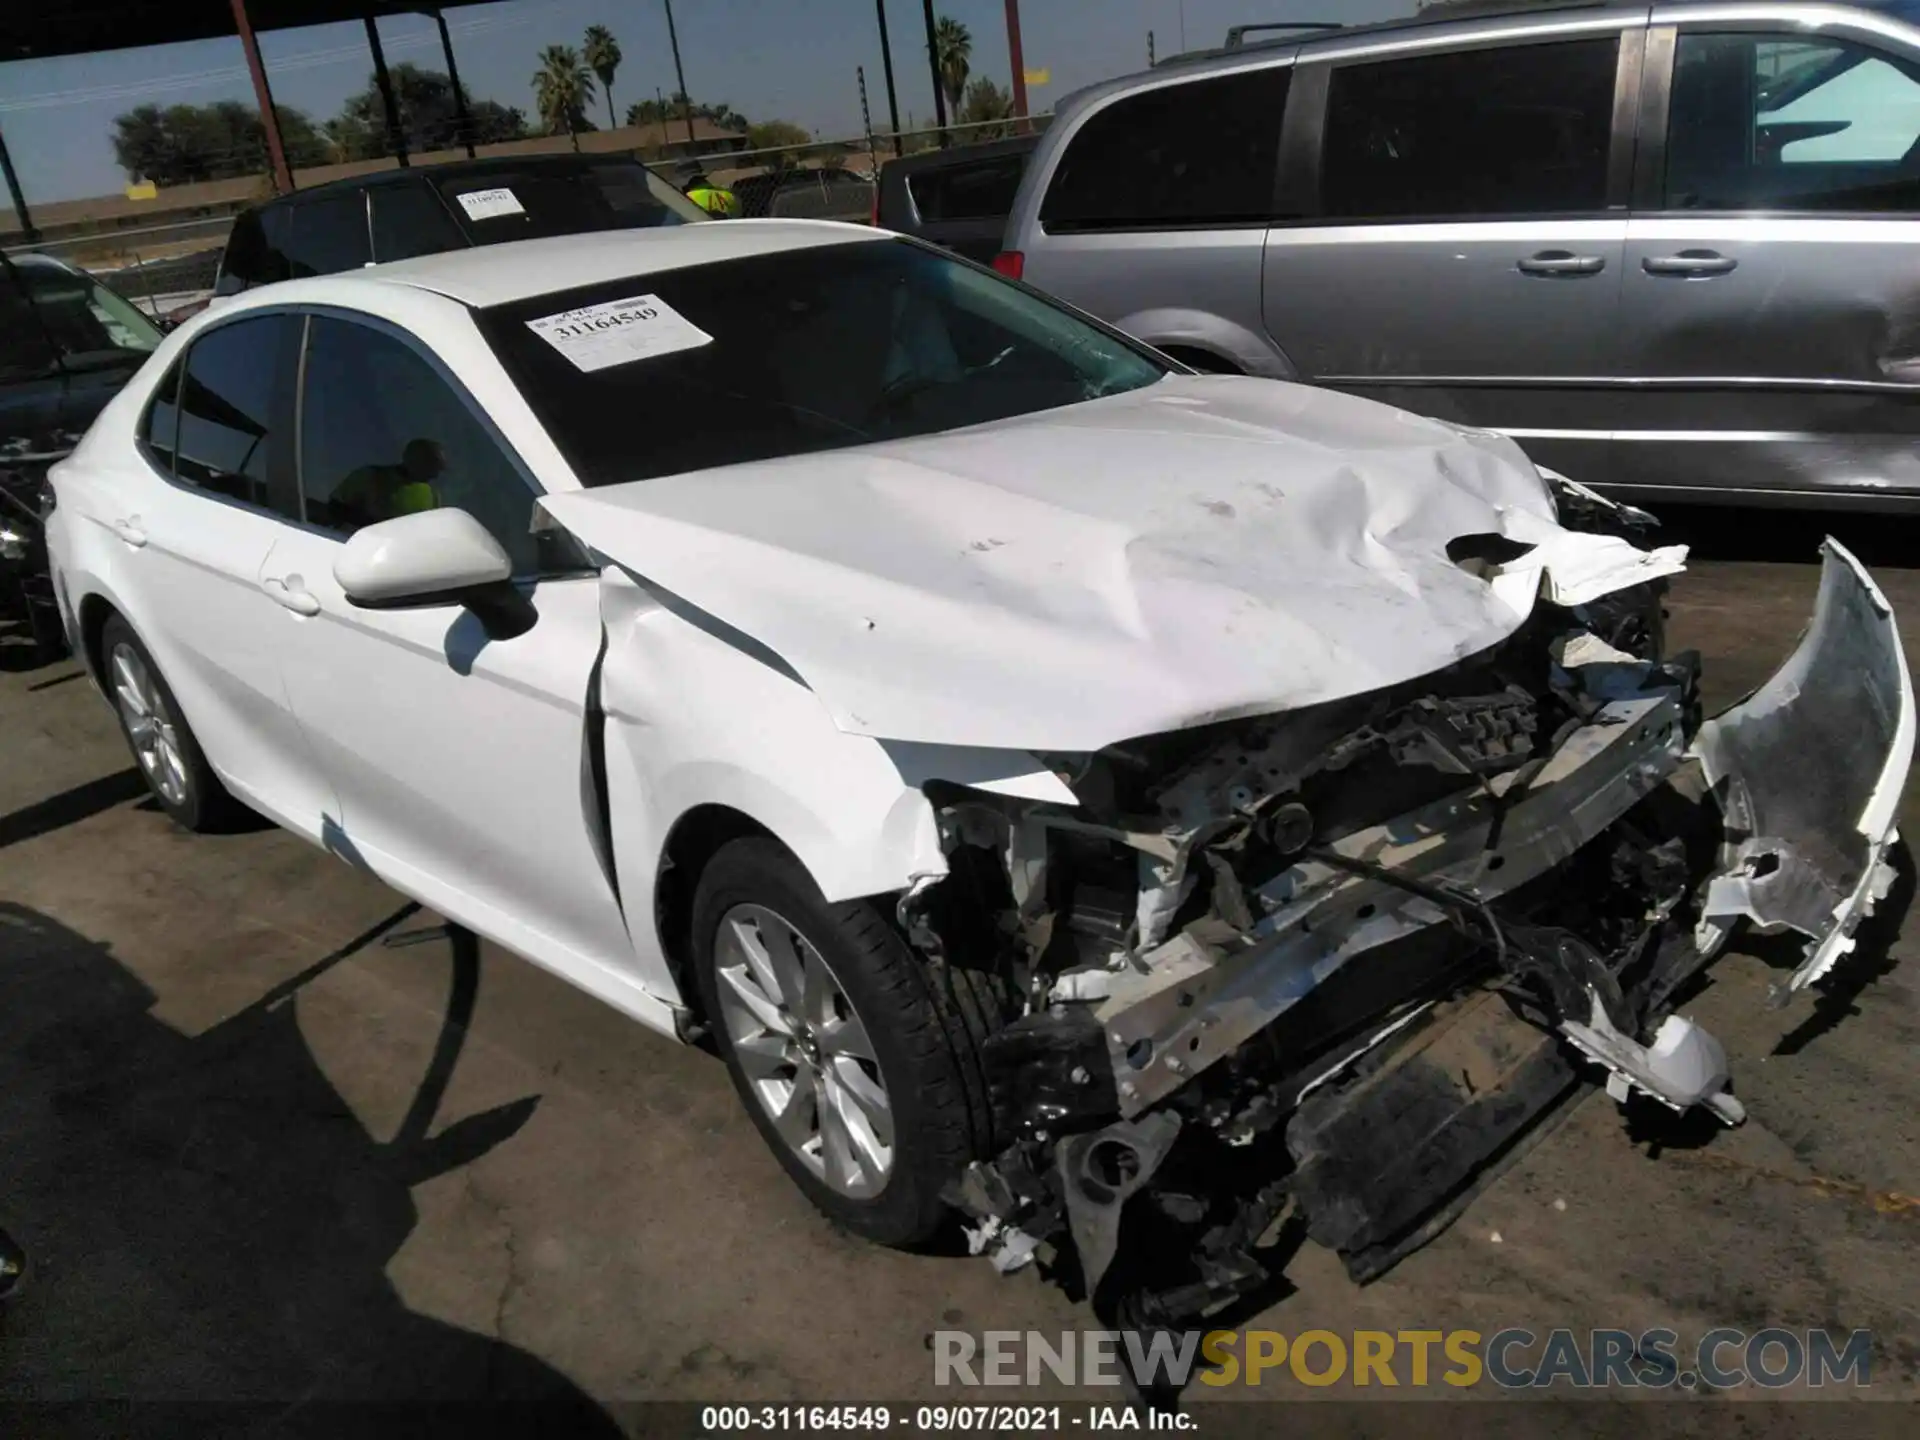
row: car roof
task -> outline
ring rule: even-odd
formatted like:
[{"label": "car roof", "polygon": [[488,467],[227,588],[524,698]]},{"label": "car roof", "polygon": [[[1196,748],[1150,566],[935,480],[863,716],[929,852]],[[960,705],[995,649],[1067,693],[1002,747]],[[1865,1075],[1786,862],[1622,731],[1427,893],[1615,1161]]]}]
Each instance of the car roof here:
[{"label": "car roof", "polygon": [[[1349,26],[1303,22],[1295,31],[1234,46],[1197,50],[1167,57],[1150,69],[1094,84],[1063,97],[1055,106],[1055,121],[1047,133],[1065,135],[1073,128],[1059,121],[1109,95],[1167,81],[1283,61],[1297,52],[1301,62],[1377,43],[1386,45],[1409,36],[1470,36],[1477,32],[1506,34],[1516,28],[1603,25],[1612,20],[1624,25],[1646,21],[1653,0],[1439,0],[1413,15]],[[1777,9],[1784,14],[1811,8],[1827,11],[1848,9],[1920,25],[1920,0],[1700,0],[1699,9]]]},{"label": "car roof", "polygon": [[262,211],[305,202],[315,198],[425,180],[437,184],[468,179],[483,179],[505,172],[521,174],[531,171],[575,172],[585,166],[613,163],[645,165],[629,153],[614,152],[601,154],[544,154],[480,157],[381,170],[306,187],[261,203],[253,209]]},{"label": "car roof", "polygon": [[882,172],[913,174],[922,170],[942,168],[1029,152],[1038,145],[1040,136],[1038,132],[996,140],[927,150],[883,161]]},{"label": "car roof", "polygon": [[432,254],[299,283],[318,286],[330,279],[385,282],[430,291],[479,309],[598,283],[773,253],[894,238],[887,232],[842,222],[789,219],[748,219],[713,223],[593,232],[495,244]]}]

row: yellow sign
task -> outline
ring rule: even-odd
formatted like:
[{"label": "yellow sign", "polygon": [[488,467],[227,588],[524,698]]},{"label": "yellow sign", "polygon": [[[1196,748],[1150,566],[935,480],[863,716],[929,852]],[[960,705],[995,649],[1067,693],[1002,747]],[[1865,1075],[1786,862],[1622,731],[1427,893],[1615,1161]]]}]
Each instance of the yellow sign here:
[{"label": "yellow sign", "polygon": [[1025,83],[1029,86],[1039,86],[1048,84],[1050,80],[1050,68],[1041,68],[1039,69],[1026,69],[1024,73]]},{"label": "yellow sign", "polygon": [[157,188],[154,182],[147,180],[142,180],[128,185],[125,189],[125,196],[130,200],[152,200],[157,198]]}]

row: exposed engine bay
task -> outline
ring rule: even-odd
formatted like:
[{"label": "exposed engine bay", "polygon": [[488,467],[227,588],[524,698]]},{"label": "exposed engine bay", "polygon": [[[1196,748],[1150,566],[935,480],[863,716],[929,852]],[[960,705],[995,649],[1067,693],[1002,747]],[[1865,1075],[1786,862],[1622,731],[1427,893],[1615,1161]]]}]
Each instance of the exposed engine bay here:
[{"label": "exposed engine bay", "polygon": [[[1889,607],[1857,562],[1829,541],[1814,623],[1774,680],[1723,716],[1702,720],[1696,656],[1665,653],[1661,577],[1569,605],[1541,601],[1508,641],[1406,685],[1304,709],[1183,730],[1080,755],[1042,756],[1080,802],[1072,808],[930,783],[949,869],[901,897],[900,922],[964,1004],[983,1065],[997,1153],[949,1188],[975,1249],[1006,1271],[1043,1257],[1130,1324],[1181,1326],[1218,1311],[1272,1279],[1260,1242],[1284,1222],[1340,1254],[1354,1279],[1372,1279],[1446,1227],[1514,1146],[1595,1077],[1613,1094],[1741,1123],[1723,1047],[1673,1008],[1741,920],[1806,937],[1805,960],[1777,992],[1783,997],[1826,974],[1889,883],[1894,806],[1912,754],[1913,694]],[[1584,493],[1563,496],[1562,525],[1637,538],[1652,519]],[[1498,566],[1526,547],[1483,535],[1449,550],[1456,564]]]}]

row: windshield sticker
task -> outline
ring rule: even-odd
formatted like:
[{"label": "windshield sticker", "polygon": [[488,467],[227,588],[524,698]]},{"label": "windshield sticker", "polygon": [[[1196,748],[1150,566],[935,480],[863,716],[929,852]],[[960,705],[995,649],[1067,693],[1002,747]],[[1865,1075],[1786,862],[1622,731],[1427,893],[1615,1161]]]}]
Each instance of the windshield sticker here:
[{"label": "windshield sticker", "polygon": [[641,295],[557,314],[527,322],[528,328],[556,349],[580,371],[591,372],[640,359],[692,349],[711,343],[714,338],[653,295]]},{"label": "windshield sticker", "polygon": [[469,219],[476,221],[525,214],[524,208],[510,188],[499,187],[458,194],[457,199]]}]

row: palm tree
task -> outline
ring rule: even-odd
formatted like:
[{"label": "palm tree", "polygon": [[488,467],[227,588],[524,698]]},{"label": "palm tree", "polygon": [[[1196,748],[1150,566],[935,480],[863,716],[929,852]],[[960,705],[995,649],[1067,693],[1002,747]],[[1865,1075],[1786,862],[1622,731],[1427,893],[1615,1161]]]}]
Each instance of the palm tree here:
[{"label": "palm tree", "polygon": [[592,25],[586,29],[583,51],[583,57],[587,65],[597,76],[603,88],[608,110],[610,129],[616,127],[614,102],[612,88],[614,76],[623,58],[618,42],[608,29],[600,25]]},{"label": "palm tree", "polygon": [[539,53],[540,66],[533,79],[537,107],[549,133],[558,133],[563,126],[570,137],[575,151],[579,150],[577,128],[586,106],[595,98],[594,77],[573,47],[552,44]]},{"label": "palm tree", "polygon": [[957,112],[963,98],[970,71],[971,37],[966,25],[943,15],[938,20],[935,32],[937,66],[950,114]]}]

